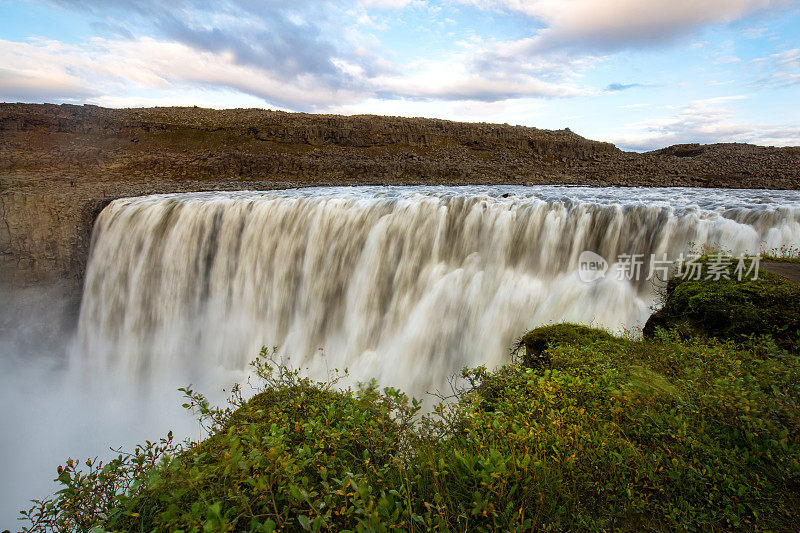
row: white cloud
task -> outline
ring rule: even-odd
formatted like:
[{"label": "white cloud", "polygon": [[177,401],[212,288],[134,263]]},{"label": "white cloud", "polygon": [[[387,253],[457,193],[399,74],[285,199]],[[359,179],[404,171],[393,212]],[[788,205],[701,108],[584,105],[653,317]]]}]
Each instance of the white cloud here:
[{"label": "white cloud", "polygon": [[742,36],[747,39],[756,39],[761,38],[767,33],[767,29],[762,27],[754,27],[746,29],[742,32]]},{"label": "white cloud", "polygon": [[737,63],[741,62],[741,58],[737,56],[733,55],[721,55],[716,58],[714,62],[717,64],[726,64]]},{"label": "white cloud", "polygon": [[36,39],[28,43],[17,43],[0,40],[0,98],[8,100],[22,100],[33,99],[50,100],[54,99],[79,101],[96,94],[98,92],[72,69],[64,66],[87,59],[76,49],[65,47],[56,41]]},{"label": "white cloud", "polygon": [[297,106],[323,106],[358,100],[360,95],[358,91],[327,86],[311,75],[299,76],[288,85],[282,76],[268,70],[238,63],[230,52],[200,52],[184,44],[144,38],[133,41],[96,39],[75,45],[51,41],[33,40],[25,42],[0,41],[0,97],[13,100],[15,94],[46,94],[48,99],[69,100],[93,100],[86,95],[98,96],[130,92],[158,90],[172,91],[190,86],[199,87],[208,86],[232,89],[261,98],[272,105],[288,102]]},{"label": "white cloud", "polygon": [[474,67],[468,54],[455,54],[441,60],[421,60],[412,65],[407,65],[400,75],[379,77],[372,81],[377,93],[392,96],[423,99],[468,100],[491,102],[512,98],[531,97],[566,97],[586,94],[586,90],[559,78],[553,81],[547,81],[527,73],[522,68],[513,73],[482,71]]},{"label": "white cloud", "polygon": [[800,84],[800,48],[794,48],[775,53],[767,57],[757,59],[753,62],[757,66],[761,66],[767,73],[753,84],[754,86],[773,88],[787,87]]},{"label": "white cloud", "polygon": [[[332,107],[355,103],[379,95],[388,98],[494,101],[527,96],[562,97],[584,94],[585,90],[563,82],[545,81],[524,73],[508,76],[482,76],[469,68],[467,54],[455,54],[447,60],[423,60],[405,66],[402,73],[384,68],[382,75],[370,77],[361,64],[335,58],[332,63],[344,76],[357,81],[350,84],[329,84],[326,78],[309,73],[298,75],[288,80],[283,74],[261,66],[239,63],[232,52],[201,51],[181,43],[145,38],[134,40],[115,40],[95,38],[83,43],[66,44],[55,41],[33,40],[22,42],[0,40],[0,98],[9,100],[30,99],[91,102],[128,101],[123,95],[154,91],[168,93],[200,88],[235,91],[262,99],[267,106],[299,109],[325,110]],[[150,95],[146,98],[163,102],[163,97]]]},{"label": "white cloud", "polygon": [[[573,95],[586,94],[587,90],[578,85],[579,78],[606,60],[613,51],[662,43],[710,24],[732,22],[755,12],[800,4],[799,0],[512,0],[458,0],[479,8],[510,11],[522,14],[542,24],[542,28],[525,38],[496,42],[479,40],[467,44],[472,47],[474,58],[471,63],[471,73],[482,79],[513,81],[505,92],[487,87],[486,94],[498,99],[523,95]],[[739,63],[742,59],[729,52],[716,54],[714,61],[721,65]],[[643,82],[613,83],[606,88],[613,91],[630,86],[653,87],[652,83]],[[452,94],[458,97],[481,98],[479,88],[471,94],[460,91],[458,84],[452,83]],[[522,76],[528,76],[536,82],[526,84]]]},{"label": "white cloud", "polygon": [[545,97],[562,97],[575,96],[586,92],[565,84],[560,85],[549,83],[531,77],[515,80],[501,80],[489,79],[482,77],[475,76],[459,78],[445,83],[419,84],[409,83],[405,80],[394,83],[386,83],[384,86],[389,92],[411,98],[458,100],[472,100],[490,102],[512,98],[517,98],[534,96]]},{"label": "white cloud", "polygon": [[362,0],[361,4],[368,8],[389,9],[401,9],[411,5],[421,6],[426,4],[426,2],[421,0]]},{"label": "white cloud", "polygon": [[[374,97],[390,98],[492,101],[532,97],[568,97],[601,91],[587,88],[580,78],[607,58],[595,51],[665,38],[692,26],[735,19],[756,10],[786,5],[800,0],[548,0],[455,0],[487,9],[512,10],[543,22],[546,26],[526,39],[496,42],[491,36],[468,33],[472,38],[453,42],[445,56],[431,54],[416,61],[402,62],[396,52],[385,48],[372,31],[384,31],[390,19],[369,10],[398,10],[421,7],[439,12],[443,7],[420,0],[351,0],[347,2],[300,0],[290,4],[277,0],[254,3],[249,0],[230,0],[210,4],[201,0],[144,0],[138,3],[106,2],[99,0],[53,0],[73,9],[88,7],[95,16],[128,27],[128,37],[71,45],[97,57],[95,65],[84,65],[83,79],[91,79],[90,69],[102,70],[123,89],[129,84],[150,89],[172,87],[184,83],[234,89],[284,107],[302,110],[320,110]],[[34,83],[9,66],[0,63],[7,86],[33,87]],[[79,95],[74,85],[63,85],[63,92]],[[730,54],[717,58],[721,62],[736,62],[736,57]],[[116,71],[107,64],[126,64],[126,71]],[[53,70],[69,76],[56,59]],[[634,82],[647,86],[646,80],[626,80],[628,85]]]},{"label": "white cloud", "polygon": [[794,124],[768,124],[744,123],[736,121],[734,112],[722,106],[725,102],[743,99],[745,97],[736,95],[695,101],[679,109],[677,113],[669,116],[627,124],[622,127],[628,132],[618,135],[612,135],[603,140],[612,142],[625,149],[642,150],[652,150],[675,144],[688,143],[745,142],[757,144],[783,146],[800,145],[800,127]]},{"label": "white cloud", "polygon": [[500,9],[516,11],[543,22],[546,27],[530,38],[519,43],[529,50],[540,50],[569,46],[584,46],[596,49],[611,49],[663,42],[694,29],[711,24],[732,22],[754,12],[785,7],[797,3],[797,0],[575,0],[460,0],[464,3],[485,9]]},{"label": "white cloud", "polygon": [[775,54],[772,56],[775,61],[776,67],[787,70],[791,69],[795,70],[800,69],[800,48],[795,48]]}]

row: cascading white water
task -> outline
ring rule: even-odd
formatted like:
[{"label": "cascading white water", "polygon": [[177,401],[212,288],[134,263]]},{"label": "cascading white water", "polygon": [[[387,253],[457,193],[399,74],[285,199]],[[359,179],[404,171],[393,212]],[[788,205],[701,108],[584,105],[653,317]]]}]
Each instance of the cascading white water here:
[{"label": "cascading white water", "polygon": [[[675,189],[603,189],[576,187],[387,188],[375,187],[283,191],[168,195],[116,200],[99,217],[90,256],[77,338],[68,368],[46,343],[37,354],[35,344],[0,338],[0,347],[8,357],[0,358],[0,424],[10,436],[0,440],[0,529],[13,529],[17,510],[59,488],[49,482],[66,457],[109,457],[108,445],[130,450],[136,443],[174,431],[178,438],[201,436],[193,418],[182,410],[177,388],[192,383],[219,402],[221,388],[243,378],[247,363],[263,344],[274,345],[322,378],[327,368],[348,367],[358,380],[376,378],[424,398],[424,391],[443,387],[447,377],[464,365],[505,363],[509,344],[531,326],[566,319],[618,329],[640,325],[647,317],[652,296],[649,282],[618,281],[612,273],[597,283],[582,283],[576,273],[576,257],[587,248],[613,262],[619,253],[676,254],[694,244],[710,243],[734,253],[800,245],[800,192]],[[44,305],[35,310],[42,324],[54,320]],[[0,316],[20,313],[7,305]],[[21,315],[16,320],[23,326],[33,318]]]},{"label": "cascading white water", "polygon": [[466,365],[502,364],[514,339],[536,325],[567,320],[618,330],[642,326],[654,301],[651,282],[630,282],[610,275],[595,283],[583,283],[577,276],[577,257],[588,249],[613,262],[621,253],[674,258],[694,245],[711,245],[735,254],[800,245],[800,194],[796,192],[681,189],[597,189],[578,187],[516,187],[406,188],[360,187],[258,192],[172,194],[117,200],[104,210],[96,222],[80,316],[78,362],[105,376],[116,371],[126,376],[191,375],[208,368],[244,369],[262,345],[273,346],[318,376],[330,369],[347,367],[356,380],[375,379],[417,393],[442,387],[448,376]]}]

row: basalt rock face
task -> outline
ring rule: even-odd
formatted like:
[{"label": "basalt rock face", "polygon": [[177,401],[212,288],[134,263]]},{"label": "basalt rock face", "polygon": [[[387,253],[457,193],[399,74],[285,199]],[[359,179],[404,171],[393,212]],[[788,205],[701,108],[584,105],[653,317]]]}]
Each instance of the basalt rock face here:
[{"label": "basalt rock face", "polygon": [[0,282],[10,282],[17,285],[55,278],[64,278],[78,280],[82,277],[90,242],[91,229],[95,216],[108,202],[101,199],[69,194],[73,191],[59,190],[52,191],[12,190],[0,192],[0,267],[2,271]]},{"label": "basalt rock face", "polygon": [[553,131],[506,125],[456,123],[440,120],[368,116],[309,115],[262,110],[211,110],[194,108],[106,109],[93,106],[0,104],[0,279],[17,284],[51,278],[81,281],[90,243],[91,229],[95,216],[113,198],[154,193],[199,190],[269,189],[313,185],[375,184],[564,184],[728,187],[798,189],[800,174],[800,148],[770,148],[739,144],[681,145],[643,154],[623,152],[611,144],[587,140],[567,130]]}]

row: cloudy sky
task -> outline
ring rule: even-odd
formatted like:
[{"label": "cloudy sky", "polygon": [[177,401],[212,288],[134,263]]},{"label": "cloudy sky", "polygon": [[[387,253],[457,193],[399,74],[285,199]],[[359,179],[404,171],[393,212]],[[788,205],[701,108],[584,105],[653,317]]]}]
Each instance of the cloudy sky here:
[{"label": "cloudy sky", "polygon": [[645,150],[682,142],[748,142],[766,145],[800,145],[800,0],[138,0],[54,0],[0,1],[0,101],[91,103],[110,107],[180,105],[215,107],[256,107],[311,112],[439,117],[454,120],[509,123],[553,129],[569,128],[589,138],[611,141],[626,149]]}]

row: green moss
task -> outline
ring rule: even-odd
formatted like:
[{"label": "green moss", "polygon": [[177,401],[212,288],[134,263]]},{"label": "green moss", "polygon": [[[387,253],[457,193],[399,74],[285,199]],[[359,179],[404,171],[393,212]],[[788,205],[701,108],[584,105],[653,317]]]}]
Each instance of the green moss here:
[{"label": "green moss", "polygon": [[668,283],[664,306],[650,317],[644,328],[645,337],[653,337],[659,328],[667,330],[675,329],[685,337],[700,336],[741,341],[754,336],[769,335],[782,347],[797,352],[800,333],[800,286],[782,277],[762,270],[758,280],[691,280],[673,279]]},{"label": "green moss", "polygon": [[558,345],[590,345],[603,341],[613,341],[614,337],[604,330],[589,327],[582,325],[567,323],[562,323],[540,327],[530,331],[520,338],[517,345],[517,350],[524,347],[523,366],[531,368],[549,367],[550,361],[547,350]]}]

